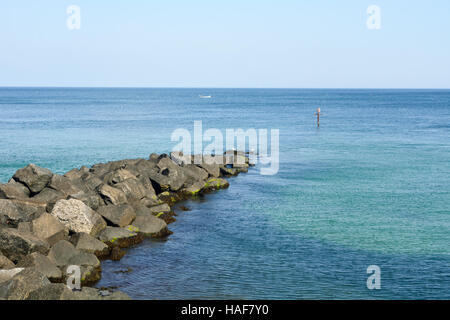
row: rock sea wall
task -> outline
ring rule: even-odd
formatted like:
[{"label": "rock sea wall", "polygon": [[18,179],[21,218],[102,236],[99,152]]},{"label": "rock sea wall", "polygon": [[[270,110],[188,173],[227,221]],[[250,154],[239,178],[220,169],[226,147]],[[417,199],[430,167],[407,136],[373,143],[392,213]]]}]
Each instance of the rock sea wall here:
[{"label": "rock sea wall", "polygon": [[[124,254],[123,249],[139,243],[146,238],[161,238],[171,235],[168,225],[175,221],[176,213],[171,209],[176,203],[198,195],[228,188],[229,184],[225,178],[247,171],[251,164],[248,153],[229,151],[222,156],[185,155],[181,153],[161,154],[151,154],[148,159],[133,159],[109,162],[72,170],[62,175],[54,174],[50,170],[31,164],[17,171],[8,183],[0,185],[0,299],[11,299],[92,300],[130,299],[120,291],[99,290],[91,287],[101,278],[101,259],[120,260]],[[73,265],[80,266],[82,290],[72,291],[67,287],[68,267]]]}]

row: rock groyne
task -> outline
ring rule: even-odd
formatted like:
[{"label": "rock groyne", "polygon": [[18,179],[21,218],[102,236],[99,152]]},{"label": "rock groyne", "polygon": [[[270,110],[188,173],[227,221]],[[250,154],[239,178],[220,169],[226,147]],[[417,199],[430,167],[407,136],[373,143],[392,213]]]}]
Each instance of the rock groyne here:
[{"label": "rock groyne", "polygon": [[[176,214],[172,208],[177,203],[198,195],[228,188],[229,184],[226,178],[247,171],[251,164],[248,153],[230,151],[221,156],[188,156],[181,153],[161,154],[151,154],[148,159],[134,159],[115,161],[72,170],[60,176],[47,169],[31,164],[17,171],[8,183],[0,185],[0,299],[48,299],[55,300],[130,299],[127,295],[119,291],[101,290],[90,287],[101,278],[101,259],[120,260],[124,254],[123,249],[139,243],[146,238],[162,238],[171,235],[168,225],[176,220]],[[72,266],[79,267],[81,290],[70,290],[66,283],[72,278]]]}]

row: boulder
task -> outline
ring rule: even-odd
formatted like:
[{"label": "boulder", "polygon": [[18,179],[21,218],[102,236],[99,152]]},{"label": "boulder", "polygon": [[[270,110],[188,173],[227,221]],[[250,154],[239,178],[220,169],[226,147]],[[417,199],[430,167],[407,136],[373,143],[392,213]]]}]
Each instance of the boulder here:
[{"label": "boulder", "polygon": [[49,245],[45,242],[36,237],[30,233],[22,232],[16,229],[0,227],[0,250],[7,258],[16,263],[25,256],[34,252],[38,252],[46,255],[49,250]]},{"label": "boulder", "polygon": [[0,253],[0,269],[5,270],[11,269],[15,268],[15,267],[14,263]]},{"label": "boulder", "polygon": [[106,244],[86,233],[77,233],[72,236],[70,241],[75,247],[78,250],[89,253],[94,254],[99,258],[104,258],[108,256],[110,252],[110,248]]},{"label": "boulder", "polygon": [[106,175],[104,179],[105,183],[109,184],[110,185],[114,185],[125,181],[129,179],[136,179],[136,176],[129,171],[125,169],[118,169],[118,170],[111,172]]},{"label": "boulder", "polygon": [[67,272],[67,268],[72,265],[80,266],[81,271],[81,284],[85,285],[94,283],[100,279],[101,275],[101,269],[100,262],[94,254],[89,253],[77,250],[70,242],[63,240],[61,240],[52,247],[49,252],[48,257],[62,271],[64,280],[66,280],[68,276]]},{"label": "boulder", "polygon": [[221,174],[224,176],[236,176],[239,172],[239,170],[238,169],[226,166],[221,166],[220,169]]},{"label": "boulder", "polygon": [[64,225],[70,230],[77,233],[80,232],[84,232],[94,236],[106,227],[106,223],[101,216],[85,204],[79,200],[73,199],[68,200],[59,200],[55,205],[51,213],[54,216]]},{"label": "boulder", "polygon": [[43,213],[38,219],[32,221],[31,225],[32,233],[37,237],[47,242],[51,246],[60,240],[63,240],[68,238],[69,231],[67,227],[61,223],[59,219],[52,215],[47,213]]},{"label": "boulder", "polygon": [[137,228],[139,233],[143,234],[144,236],[156,238],[164,237],[170,233],[167,228],[167,224],[163,220],[158,218],[151,214],[141,215],[136,218],[132,225]]},{"label": "boulder", "polygon": [[23,258],[17,265],[18,267],[25,268],[32,268],[46,276],[49,280],[53,282],[61,280],[62,274],[61,270],[57,267],[55,263],[51,261],[48,257],[41,254],[37,252],[35,252]]},{"label": "boulder", "polygon": [[24,185],[13,180],[14,181],[11,181],[6,184],[0,184],[0,199],[24,199],[28,198],[30,194],[30,190]]},{"label": "boulder", "polygon": [[209,175],[207,171],[194,164],[188,164],[183,167],[184,174],[188,177],[186,183],[191,184],[199,181],[203,181],[207,179]]},{"label": "boulder", "polygon": [[108,226],[100,233],[98,237],[100,241],[104,242],[106,244],[110,247],[115,247],[126,248],[139,243],[143,240],[142,236],[137,233],[138,232],[128,230],[128,229],[116,227],[110,227]]},{"label": "boulder", "polygon": [[64,176],[71,180],[80,179],[81,179],[81,177],[87,173],[89,173],[89,169],[86,167],[84,166],[79,169],[75,168],[64,174]]},{"label": "boulder", "polygon": [[44,275],[37,271],[32,268],[27,268],[17,274],[11,279],[7,281],[0,284],[0,299],[15,300],[22,300],[27,299],[30,293],[46,285],[50,284],[50,282]]},{"label": "boulder", "polygon": [[24,268],[11,268],[7,269],[4,269],[0,270],[0,286],[1,284],[2,283],[11,280],[13,277],[24,270]]},{"label": "boulder", "polygon": [[79,200],[86,204],[89,207],[94,210],[96,210],[99,208],[100,204],[103,204],[103,201],[100,196],[96,193],[89,193],[79,192],[79,193],[69,196],[69,199],[74,199]]},{"label": "boulder", "polygon": [[45,188],[51,179],[53,174],[50,170],[31,164],[24,168],[20,169],[14,174],[13,179],[18,182],[20,182],[27,186],[29,190],[33,193],[38,193]]},{"label": "boulder", "polygon": [[181,166],[179,166],[169,158],[167,157],[160,156],[160,159],[154,167],[150,170],[146,171],[146,173],[152,181],[155,187],[156,184],[158,190],[155,191],[159,192],[169,190],[173,191],[177,191],[181,189],[186,181],[187,178],[184,173]]},{"label": "boulder", "polygon": [[108,221],[114,225],[120,227],[124,227],[131,224],[131,222],[136,218],[136,214],[132,206],[124,204],[126,205],[111,205],[100,207],[97,212]]},{"label": "boulder", "polygon": [[31,222],[20,222],[17,227],[18,231],[22,232],[31,233],[32,233],[32,226]]},{"label": "boulder", "polygon": [[54,174],[51,179],[48,185],[49,188],[58,191],[64,195],[65,197],[79,193],[81,190],[67,177],[56,174]]},{"label": "boulder", "polygon": [[219,161],[216,162],[216,157],[208,156],[203,156],[203,160],[201,163],[195,164],[198,166],[208,172],[209,176],[215,178],[221,177],[220,176],[220,163],[221,165],[220,160],[223,161],[223,157],[220,157]]},{"label": "boulder", "polygon": [[50,202],[53,206],[58,200],[65,199],[66,195],[59,191],[46,187],[40,192],[34,196],[33,195],[32,200],[39,202],[50,204]]},{"label": "boulder", "polygon": [[48,258],[52,261],[59,267],[63,267],[72,265],[85,266],[91,266],[98,267],[100,266],[100,262],[97,257],[93,254],[84,252],[78,250],[69,242],[65,240],[61,240],[54,245],[50,250],[48,254]]},{"label": "boulder", "polygon": [[204,186],[204,191],[207,192],[213,191],[221,189],[225,189],[229,187],[229,182],[226,180],[222,178],[210,178],[206,183],[205,188]]},{"label": "boulder", "polygon": [[21,200],[17,199],[13,200],[5,199],[0,199],[0,224],[7,225],[11,227],[17,227],[20,222],[28,222],[38,217],[45,212],[46,208],[46,204],[29,200]]},{"label": "boulder", "polygon": [[[148,208],[148,211],[154,215],[156,215],[156,216],[171,212],[171,209],[169,205],[165,203],[160,205]],[[143,213],[142,211],[140,212],[144,214],[148,213],[144,211]]]},{"label": "boulder", "polygon": [[187,195],[192,196],[199,194],[206,185],[206,181],[202,180],[203,181],[198,181],[189,186],[182,191]]},{"label": "boulder", "polygon": [[151,195],[147,188],[146,188],[136,179],[129,179],[122,182],[116,184],[115,187],[116,188],[122,191],[126,196],[128,200],[135,199],[139,200],[144,198],[148,195],[150,194]]},{"label": "boulder", "polygon": [[115,205],[126,204],[127,202],[127,198],[124,192],[118,189],[105,184],[101,184],[97,189],[97,190],[100,195],[104,200],[106,204],[111,204]]}]

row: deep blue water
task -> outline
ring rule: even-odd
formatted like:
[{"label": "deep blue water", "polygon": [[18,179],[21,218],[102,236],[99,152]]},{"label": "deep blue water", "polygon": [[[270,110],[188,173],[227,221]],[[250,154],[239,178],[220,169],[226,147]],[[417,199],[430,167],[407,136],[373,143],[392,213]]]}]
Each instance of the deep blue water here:
[{"label": "deep blue water", "polygon": [[[74,167],[125,158],[146,157],[153,152],[170,152],[175,143],[170,140],[172,132],[179,127],[193,131],[194,120],[203,120],[203,129],[247,128],[280,129],[280,172],[272,177],[259,175],[260,164],[248,173],[231,179],[231,188],[185,204],[193,211],[179,213],[178,221],[169,227],[175,233],[165,241],[148,241],[131,249],[121,262],[103,262],[103,278],[98,286],[117,286],[136,299],[223,298],[250,299],[272,298],[276,299],[371,298],[394,299],[450,298],[450,90],[326,90],[262,89],[84,89],[0,88],[0,182],[6,182],[17,169],[32,162],[62,174]],[[381,269],[381,290],[369,291],[366,286],[368,265],[378,265]],[[313,113],[318,106],[324,112],[320,129],[316,128]],[[127,274],[113,273],[130,267],[133,271]],[[213,99],[200,99],[198,95],[212,95]]]}]

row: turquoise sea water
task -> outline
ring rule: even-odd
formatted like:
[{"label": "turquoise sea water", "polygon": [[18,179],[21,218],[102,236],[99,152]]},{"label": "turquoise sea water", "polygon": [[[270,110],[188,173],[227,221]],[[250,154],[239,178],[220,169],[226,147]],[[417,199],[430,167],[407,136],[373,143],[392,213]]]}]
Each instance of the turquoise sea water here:
[{"label": "turquoise sea water", "polygon": [[[226,89],[80,89],[0,88],[0,182],[6,182],[17,169],[32,162],[62,174],[74,167],[125,158],[146,157],[152,152],[169,152],[175,144],[169,140],[174,129],[183,128],[193,131],[194,120],[202,120],[204,129],[249,128],[280,129],[280,172],[273,176],[261,176],[258,167],[231,180],[230,189],[185,204],[193,211],[179,213],[178,221],[169,227],[175,233],[165,241],[148,241],[131,249],[121,262],[103,262],[103,278],[98,286],[117,286],[135,299],[195,299],[199,298],[274,299],[374,298],[389,299],[450,298],[450,90],[362,90]],[[366,286],[368,265],[380,265],[382,290],[370,291]],[[324,113],[320,129],[316,128],[313,113],[318,106]],[[200,99],[198,95],[212,95],[213,99]],[[132,273],[114,273],[132,268]]]}]

